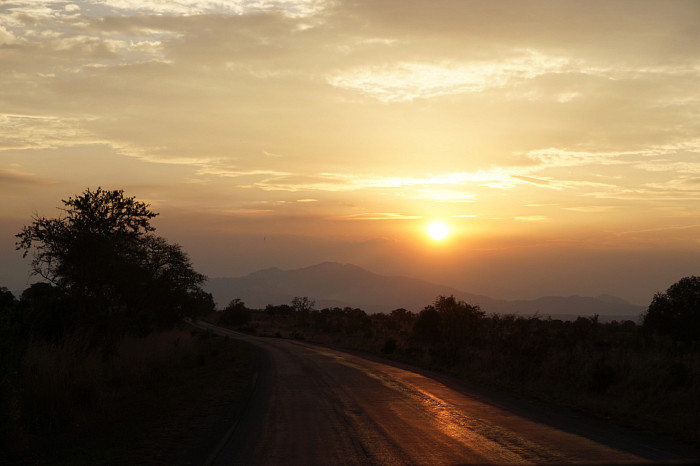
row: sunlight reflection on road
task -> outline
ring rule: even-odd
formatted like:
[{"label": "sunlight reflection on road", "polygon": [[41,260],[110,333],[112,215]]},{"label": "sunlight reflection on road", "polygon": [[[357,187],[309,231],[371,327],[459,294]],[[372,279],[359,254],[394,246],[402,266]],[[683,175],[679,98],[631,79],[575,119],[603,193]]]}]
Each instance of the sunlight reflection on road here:
[{"label": "sunlight reflection on road", "polygon": [[[317,354],[333,358],[345,365],[361,371],[368,376],[378,380],[385,386],[406,396],[421,404],[424,411],[428,412],[436,430],[466,446],[471,450],[487,458],[498,458],[502,463],[535,464],[546,462],[567,462],[571,459],[553,450],[543,450],[542,446],[530,442],[511,431],[497,426],[482,419],[468,415],[453,404],[446,401],[437,394],[441,391],[450,392],[448,388],[438,382],[416,374],[393,367],[382,366],[378,371],[379,365],[356,364],[346,358],[340,358],[336,352],[314,350]],[[424,389],[418,385],[429,386],[431,391]],[[415,379],[416,383],[408,382]]]}]

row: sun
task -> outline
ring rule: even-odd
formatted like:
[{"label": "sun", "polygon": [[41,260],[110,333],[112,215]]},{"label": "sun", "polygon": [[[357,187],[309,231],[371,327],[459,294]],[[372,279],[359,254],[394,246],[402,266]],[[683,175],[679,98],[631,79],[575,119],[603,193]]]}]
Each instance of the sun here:
[{"label": "sun", "polygon": [[433,240],[440,241],[446,238],[449,233],[449,229],[447,225],[441,222],[432,222],[428,227],[428,234]]}]

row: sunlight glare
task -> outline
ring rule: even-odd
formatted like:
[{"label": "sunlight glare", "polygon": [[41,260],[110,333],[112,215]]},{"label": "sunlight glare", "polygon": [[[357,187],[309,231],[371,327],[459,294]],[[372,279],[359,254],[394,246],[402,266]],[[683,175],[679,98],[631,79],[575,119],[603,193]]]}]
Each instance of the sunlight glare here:
[{"label": "sunlight glare", "polygon": [[432,222],[428,228],[428,232],[431,238],[437,241],[443,240],[447,236],[449,232],[448,226],[441,222]]}]

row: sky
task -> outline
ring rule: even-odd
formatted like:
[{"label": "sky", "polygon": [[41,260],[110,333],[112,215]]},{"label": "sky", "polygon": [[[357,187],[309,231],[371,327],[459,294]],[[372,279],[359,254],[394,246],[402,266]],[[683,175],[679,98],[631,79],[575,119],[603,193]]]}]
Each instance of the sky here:
[{"label": "sky", "polygon": [[[700,273],[700,1],[679,1],[295,0],[1,1],[0,10],[0,286],[21,291],[30,282],[28,261],[15,250],[15,234],[36,215],[58,217],[60,201],[90,188],[122,189],[161,214],[154,221],[157,233],[183,246],[197,270],[211,277],[234,277],[272,266],[289,269],[330,261],[356,264],[377,273],[415,277],[498,298],[533,298],[544,295],[615,295],[643,305],[680,278]],[[426,228],[438,219],[451,230],[442,241],[431,240]]]}]

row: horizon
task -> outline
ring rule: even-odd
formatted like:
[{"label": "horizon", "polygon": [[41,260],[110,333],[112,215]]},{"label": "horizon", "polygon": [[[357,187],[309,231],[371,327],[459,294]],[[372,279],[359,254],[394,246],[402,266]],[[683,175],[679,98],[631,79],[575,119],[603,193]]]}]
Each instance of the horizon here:
[{"label": "horizon", "polygon": [[91,188],[118,189],[151,205],[157,234],[183,246],[196,270],[210,277],[242,276],[269,267],[295,269],[326,261],[354,264],[378,274],[411,277],[498,299],[532,299],[542,296],[616,296],[643,307],[683,276],[700,275],[698,203],[700,199],[700,28],[700,5],[697,1],[523,2],[382,0],[353,2],[324,0],[212,1],[45,1],[13,0],[0,9],[0,286],[19,292],[30,284],[28,263],[14,247],[14,235],[36,215],[56,217],[62,200]]},{"label": "horizon", "polygon": [[[468,290],[456,288],[445,284],[399,274],[391,275],[380,274],[352,263],[344,263],[333,261],[325,261],[305,266],[290,268],[283,268],[272,266],[256,270],[242,275],[232,276],[225,276],[207,277],[207,281],[212,280],[225,280],[246,278],[257,273],[270,271],[291,272],[297,272],[309,269],[312,269],[327,265],[337,265],[342,267],[351,266],[359,269],[365,272],[385,278],[403,278],[413,280],[417,280],[426,283],[447,288],[451,288],[460,293],[476,295],[488,298],[499,299],[498,297],[488,296],[477,293],[473,293]],[[562,297],[605,298],[606,297],[623,299],[623,301],[633,304],[623,298],[605,293],[602,293],[594,296],[574,294],[568,295],[549,295],[537,296],[537,298]]]},{"label": "horizon", "polygon": [[[329,265],[344,267],[349,266],[360,270],[364,272],[384,278],[396,278],[413,280],[417,280],[424,283],[441,287],[450,288],[459,294],[458,298],[461,299],[460,295],[471,295],[498,300],[509,301],[516,301],[520,300],[527,301],[535,300],[539,298],[592,298],[596,299],[605,298],[610,298],[621,299],[626,303],[644,307],[648,306],[636,303],[632,303],[624,298],[606,293],[601,293],[597,295],[584,295],[575,293],[566,295],[541,295],[528,298],[503,298],[496,296],[490,296],[455,287],[441,283],[410,276],[395,274],[381,274],[352,263],[344,263],[333,261],[324,261],[317,263],[300,267],[288,268],[281,268],[276,266],[272,266],[259,269],[241,275],[231,276],[207,276],[205,283],[211,280],[232,280],[243,279],[262,272],[273,271],[278,271],[283,273],[304,271],[305,270],[318,268]],[[9,289],[18,297],[23,289]],[[318,298],[325,301],[326,299],[322,297],[311,297],[315,299]],[[225,303],[219,302],[218,305],[222,307]],[[273,303],[271,302],[267,304],[275,304],[277,305],[285,303]]]}]

